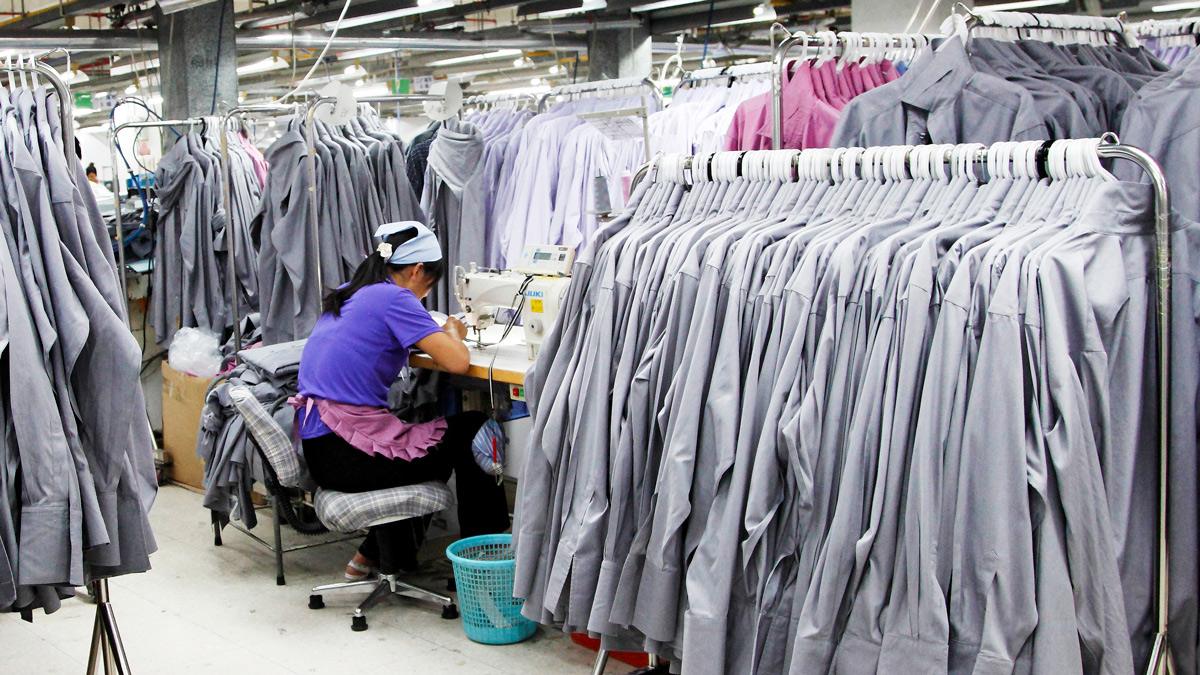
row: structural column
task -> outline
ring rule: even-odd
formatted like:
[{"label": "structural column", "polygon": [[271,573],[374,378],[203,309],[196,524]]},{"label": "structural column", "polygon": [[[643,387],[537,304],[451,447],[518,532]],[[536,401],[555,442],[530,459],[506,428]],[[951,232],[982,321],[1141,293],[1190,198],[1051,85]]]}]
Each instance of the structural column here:
[{"label": "structural column", "polygon": [[204,5],[164,15],[159,19],[159,42],[160,74],[164,116],[172,119],[219,114],[223,105],[237,105],[237,65],[235,13],[233,0],[216,0]]},{"label": "structural column", "polygon": [[[852,30],[857,32],[914,33],[932,34],[937,32],[940,25],[951,12],[957,0],[851,0],[851,16]],[[963,3],[970,7],[975,5],[973,0],[967,0]]]},{"label": "structural column", "polygon": [[589,74],[589,81],[622,78],[644,78],[650,76],[652,67],[652,47],[651,38],[648,28],[597,30],[590,33],[588,54]]}]

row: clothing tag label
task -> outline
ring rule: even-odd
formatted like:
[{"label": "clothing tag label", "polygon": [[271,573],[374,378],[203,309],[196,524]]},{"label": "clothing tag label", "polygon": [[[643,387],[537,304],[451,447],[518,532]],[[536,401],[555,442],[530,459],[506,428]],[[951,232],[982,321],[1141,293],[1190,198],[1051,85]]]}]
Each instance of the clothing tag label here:
[{"label": "clothing tag label", "polygon": [[509,392],[510,398],[515,401],[525,401],[525,391],[523,386],[519,385],[510,385]]},{"label": "clothing tag label", "polygon": [[530,308],[531,312],[536,313],[543,313],[544,311],[543,300],[538,299],[530,300]]},{"label": "clothing tag label", "polygon": [[596,128],[604,136],[612,140],[626,140],[643,138],[643,123],[640,118],[632,116],[626,117],[611,117],[587,120],[589,124]]}]

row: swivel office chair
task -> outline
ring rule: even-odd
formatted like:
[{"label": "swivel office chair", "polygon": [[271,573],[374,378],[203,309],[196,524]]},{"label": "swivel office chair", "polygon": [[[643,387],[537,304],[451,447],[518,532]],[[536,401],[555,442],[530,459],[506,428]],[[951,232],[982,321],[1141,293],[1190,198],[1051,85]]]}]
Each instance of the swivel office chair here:
[{"label": "swivel office chair", "polygon": [[[409,486],[359,493],[345,493],[317,488],[305,471],[291,440],[246,386],[231,387],[230,396],[239,413],[244,419],[247,429],[266,458],[281,485],[314,491],[314,506],[318,519],[331,530],[349,534],[374,526],[431,515],[453,505],[453,496],[445,484],[435,481]],[[398,578],[397,571],[385,568],[377,579],[321,585],[313,588],[309,600],[311,610],[325,607],[322,592],[370,587],[370,594],[356,608],[352,621],[352,631],[363,631],[367,629],[366,611],[390,595],[401,595],[441,605],[443,619],[458,618],[458,610],[452,598],[402,581]]]}]

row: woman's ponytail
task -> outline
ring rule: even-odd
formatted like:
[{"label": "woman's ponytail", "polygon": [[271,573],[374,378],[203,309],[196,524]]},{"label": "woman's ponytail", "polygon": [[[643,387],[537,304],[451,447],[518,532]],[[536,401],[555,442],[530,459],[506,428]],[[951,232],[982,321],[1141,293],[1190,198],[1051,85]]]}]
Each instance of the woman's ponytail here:
[{"label": "woman's ponytail", "polygon": [[[355,270],[349,282],[328,292],[323,299],[322,308],[323,312],[331,314],[335,317],[340,317],[343,306],[360,288],[387,281],[392,273],[400,271],[412,265],[393,265],[378,253],[373,251]],[[391,234],[384,241],[394,249],[417,236],[415,227]],[[440,260],[435,263],[425,263],[425,273],[436,280],[441,278],[443,267]]]}]

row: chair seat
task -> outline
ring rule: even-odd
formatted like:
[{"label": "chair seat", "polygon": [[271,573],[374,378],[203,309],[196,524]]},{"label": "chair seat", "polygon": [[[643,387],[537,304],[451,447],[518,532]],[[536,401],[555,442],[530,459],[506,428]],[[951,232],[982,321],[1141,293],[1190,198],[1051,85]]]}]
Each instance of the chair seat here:
[{"label": "chair seat", "polygon": [[322,489],[317,491],[314,497],[314,504],[318,518],[331,530],[346,533],[351,533],[375,525],[433,514],[447,508],[453,504],[453,496],[447,486],[440,482],[434,481],[414,485],[360,493],[348,493]]}]

